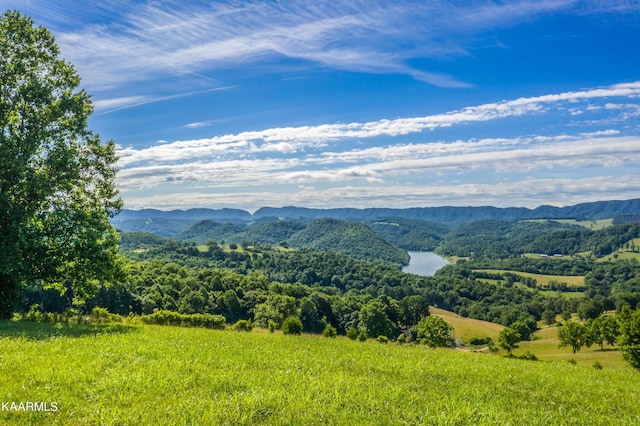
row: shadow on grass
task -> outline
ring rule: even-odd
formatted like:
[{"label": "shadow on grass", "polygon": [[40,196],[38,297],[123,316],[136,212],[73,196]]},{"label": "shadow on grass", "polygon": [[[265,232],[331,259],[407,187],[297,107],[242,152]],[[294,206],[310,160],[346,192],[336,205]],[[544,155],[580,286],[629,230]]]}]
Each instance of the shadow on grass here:
[{"label": "shadow on grass", "polygon": [[136,330],[135,326],[124,324],[100,324],[50,323],[26,321],[0,321],[0,338],[4,337],[13,338],[23,338],[37,340],[45,340],[54,337],[74,337],[95,336],[104,334],[129,333]]}]

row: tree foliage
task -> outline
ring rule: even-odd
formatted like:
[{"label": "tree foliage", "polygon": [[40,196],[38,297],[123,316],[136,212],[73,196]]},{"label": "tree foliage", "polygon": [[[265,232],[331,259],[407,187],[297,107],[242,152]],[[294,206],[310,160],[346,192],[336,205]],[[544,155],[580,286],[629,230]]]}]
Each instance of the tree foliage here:
[{"label": "tree foliage", "polygon": [[640,310],[632,311],[628,309],[624,309],[620,317],[621,334],[619,341],[621,347],[623,351],[623,355],[626,361],[635,369],[640,370]]},{"label": "tree foliage", "polygon": [[0,16],[0,315],[7,317],[11,312],[24,284],[38,280],[62,288],[70,282],[77,297],[83,298],[94,290],[97,281],[114,279],[118,258],[117,236],[109,221],[122,207],[114,185],[116,155],[114,142],[102,144],[98,136],[86,129],[92,106],[89,95],[84,90],[77,90],[79,79],[72,66],[59,58],[59,50],[51,34],[44,27],[35,27],[31,19],[16,12],[9,11]]},{"label": "tree foliage", "polygon": [[518,348],[517,344],[521,339],[521,335],[515,330],[511,328],[507,327],[502,329],[498,337],[498,342],[499,346],[511,354],[514,348]]},{"label": "tree foliage", "polygon": [[558,338],[560,342],[559,347],[571,346],[574,354],[584,346],[590,346],[591,342],[588,329],[583,325],[577,322],[571,321],[567,321],[565,325],[559,328],[558,333]]},{"label": "tree foliage", "polygon": [[453,337],[452,338],[453,327],[440,317],[434,316],[427,316],[420,320],[416,327],[418,341],[431,347],[453,347],[455,343]]}]

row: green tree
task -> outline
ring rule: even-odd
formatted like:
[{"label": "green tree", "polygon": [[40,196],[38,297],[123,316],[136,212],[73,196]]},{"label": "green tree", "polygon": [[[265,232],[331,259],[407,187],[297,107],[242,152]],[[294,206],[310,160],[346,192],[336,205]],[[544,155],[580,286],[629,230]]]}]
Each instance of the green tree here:
[{"label": "green tree", "polygon": [[591,343],[588,330],[584,325],[573,321],[567,321],[565,325],[558,330],[558,338],[560,342],[559,347],[571,346],[574,354],[584,346],[590,346]]},{"label": "green tree", "polygon": [[543,311],[542,314],[542,319],[545,324],[549,326],[550,326],[556,323],[556,313],[552,310],[546,309],[548,310]]},{"label": "green tree", "polygon": [[65,284],[71,284],[76,300],[83,300],[92,294],[101,283],[114,282],[121,278],[122,269],[117,244],[117,235],[109,220],[119,212],[122,204],[114,184],[116,155],[113,141],[103,144],[98,136],[87,130],[88,118],[92,111],[90,96],[83,90],[77,90],[80,80],[72,65],[59,58],[59,50],[52,35],[44,27],[34,27],[33,20],[15,11],[7,11],[0,18],[0,317],[10,316],[23,286],[28,283],[39,281],[63,291]]},{"label": "green tree", "polygon": [[300,335],[303,329],[303,325],[299,318],[291,316],[284,320],[282,326],[282,330],[284,334],[289,335]]},{"label": "green tree", "polygon": [[415,295],[404,297],[398,304],[398,311],[400,324],[407,328],[417,324],[423,317],[430,315],[429,306],[427,300],[422,296]]},{"label": "green tree", "polygon": [[507,327],[502,329],[498,337],[498,343],[500,347],[507,351],[510,356],[514,348],[518,348],[517,344],[521,339],[521,335],[515,330],[511,328]]},{"label": "green tree", "polygon": [[398,329],[395,323],[388,318],[387,311],[388,306],[378,299],[376,299],[371,301],[361,308],[359,317],[360,319],[359,327],[361,331],[365,333],[367,337],[376,338],[381,335],[387,336],[389,338],[393,338],[397,335]]},{"label": "green tree", "polygon": [[590,339],[595,343],[599,344],[601,350],[604,350],[604,344],[605,342],[611,345],[615,344],[620,332],[618,321],[613,316],[602,315],[595,319],[587,322],[586,326],[590,335]]},{"label": "green tree", "polygon": [[627,308],[625,308],[619,318],[621,335],[619,339],[619,344],[622,349],[624,359],[634,368],[640,370],[640,310],[631,311]]},{"label": "green tree", "polygon": [[434,316],[428,316],[421,319],[416,326],[417,335],[417,339],[420,343],[425,344],[431,347],[453,347],[455,343],[452,335],[453,331],[453,327],[440,317]]}]

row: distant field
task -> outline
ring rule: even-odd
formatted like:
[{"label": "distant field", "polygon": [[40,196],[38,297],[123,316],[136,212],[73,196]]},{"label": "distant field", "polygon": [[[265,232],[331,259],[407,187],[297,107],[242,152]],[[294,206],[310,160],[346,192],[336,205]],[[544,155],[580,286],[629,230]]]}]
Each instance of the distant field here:
[{"label": "distant field", "polygon": [[544,296],[551,297],[560,296],[566,299],[582,298],[585,297],[586,293],[582,291],[561,292],[553,290],[540,290],[540,294]]},{"label": "distant field", "polygon": [[561,219],[557,220],[553,220],[556,222],[565,224],[578,225],[593,230],[600,230],[612,226],[613,219],[591,220],[583,220],[577,221],[579,220],[565,219]]},{"label": "distant field", "polygon": [[500,356],[448,350],[433,350],[420,346],[355,342],[342,337],[336,339],[263,333],[248,333],[154,326],[135,326],[97,332],[72,326],[0,322],[0,400],[4,402],[38,401],[57,402],[57,412],[0,412],[0,424],[7,425],[185,425],[288,424],[317,425],[338,424],[389,425],[393,424],[458,425],[560,424],[567,425],[640,424],[640,373],[625,367],[596,370],[587,365],[572,365],[566,362],[535,362],[507,359]]},{"label": "distant field", "polygon": [[499,274],[508,273],[514,274],[519,276],[532,278],[536,280],[538,286],[547,286],[552,280],[560,283],[565,283],[569,286],[576,287],[584,286],[584,276],[570,276],[548,275],[538,274],[516,271],[489,269],[480,269],[474,271]]},{"label": "distant field", "polygon": [[584,347],[574,355],[570,347],[558,348],[559,342],[557,338],[558,327],[549,327],[545,325],[535,332],[536,340],[519,343],[520,348],[513,351],[517,355],[521,354],[526,351],[530,351],[543,361],[558,361],[567,362],[573,359],[578,365],[591,366],[597,361],[602,365],[604,369],[613,369],[624,370],[628,367],[622,356],[621,352],[616,346],[604,345],[604,351],[601,351],[598,345],[593,345],[589,348]]},{"label": "distant field", "polygon": [[[640,251],[634,251],[632,251],[628,248],[623,247],[615,252],[597,260],[597,262],[603,262],[619,260],[631,259],[635,259],[640,261]],[[636,250],[640,247],[640,238],[636,238],[629,241],[628,243],[632,243],[635,249]]]},{"label": "distant field", "polygon": [[430,314],[441,317],[447,322],[453,326],[455,330],[455,338],[463,342],[467,343],[470,338],[483,338],[490,337],[493,341],[497,343],[498,336],[500,332],[504,327],[502,325],[470,318],[464,318],[452,312],[430,306]]},{"label": "distant field", "polygon": [[577,225],[593,230],[600,230],[612,226],[613,219],[591,220],[560,219],[534,219],[530,220],[525,220],[531,222],[546,222],[551,221],[559,223],[573,225]]}]

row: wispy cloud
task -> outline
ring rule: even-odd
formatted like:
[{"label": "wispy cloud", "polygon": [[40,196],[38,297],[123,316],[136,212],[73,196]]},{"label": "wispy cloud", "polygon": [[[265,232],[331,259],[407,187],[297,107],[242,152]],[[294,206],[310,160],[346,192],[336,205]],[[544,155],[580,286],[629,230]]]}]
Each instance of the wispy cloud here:
[{"label": "wispy cloud", "polygon": [[[120,167],[127,167],[141,162],[150,161],[157,162],[200,159],[223,154],[252,154],[268,152],[293,153],[302,151],[306,149],[326,147],[328,143],[349,139],[373,138],[383,136],[393,137],[462,124],[482,122],[532,114],[543,114],[547,108],[556,108],[568,101],[577,109],[576,101],[592,101],[596,99],[630,98],[640,94],[640,82],[613,85],[602,88],[524,98],[469,107],[445,113],[430,116],[379,120],[365,123],[325,124],[314,126],[275,128],[258,131],[250,131],[201,139],[175,142],[143,149],[125,148],[120,151]],[[581,107],[586,110],[588,104]]]},{"label": "wispy cloud", "polygon": [[191,91],[163,96],[142,95],[122,97],[110,99],[100,99],[93,102],[95,110],[100,114],[107,114],[125,109],[157,102],[165,101],[187,97],[199,94],[209,93],[219,91],[232,89],[234,87],[216,87],[208,89],[195,91]]},{"label": "wispy cloud", "polygon": [[347,185],[325,189],[303,187],[296,191],[288,192],[284,198],[282,192],[265,190],[260,192],[246,191],[184,191],[179,187],[151,196],[139,194],[129,197],[126,204],[130,208],[141,208],[151,206],[163,209],[174,209],[186,206],[221,207],[234,206],[252,211],[263,206],[303,205],[309,207],[346,206],[359,208],[374,207],[385,207],[406,208],[419,206],[468,205],[492,205],[501,207],[520,206],[532,208],[549,203],[560,206],[612,198],[627,199],[640,196],[640,182],[637,175],[622,175],[567,179],[528,178],[498,185],[486,184],[449,184],[385,186],[374,184],[367,186],[351,186]]},{"label": "wispy cloud", "polygon": [[[79,5],[73,2],[63,2],[46,13],[52,6],[50,1],[32,0],[30,8],[40,13],[43,20],[54,28],[64,55],[78,67],[86,85],[93,91],[146,81],[157,75],[181,75],[189,72],[224,68],[285,57],[307,61],[331,68],[362,72],[406,74],[434,85],[448,87],[461,87],[469,85],[456,77],[410,65],[411,59],[466,55],[473,48],[474,36],[513,25],[536,16],[564,10],[578,2],[570,0],[556,0],[505,2],[480,1],[461,6],[448,2],[409,2],[309,1],[248,3],[238,2],[177,2],[166,0],[148,3],[112,1]],[[80,22],[71,18],[82,8],[84,20]]]}]

